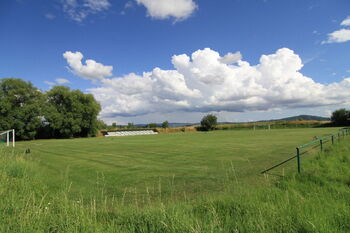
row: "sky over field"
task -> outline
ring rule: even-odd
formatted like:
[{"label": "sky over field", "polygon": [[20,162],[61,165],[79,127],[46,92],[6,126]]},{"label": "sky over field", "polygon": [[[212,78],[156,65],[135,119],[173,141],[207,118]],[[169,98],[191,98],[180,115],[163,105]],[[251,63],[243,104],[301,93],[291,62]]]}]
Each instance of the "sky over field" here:
[{"label": "sky over field", "polygon": [[211,113],[217,115],[220,121],[249,121],[276,118],[302,114],[329,116],[333,110],[343,107],[349,107],[350,99],[350,0],[344,0],[152,0],[1,0],[0,5],[0,78],[15,77],[29,81],[44,91],[56,85],[63,85],[93,94],[103,107],[99,117],[109,123],[116,122],[120,124],[160,122],[167,120],[171,122],[198,122],[204,114]]}]

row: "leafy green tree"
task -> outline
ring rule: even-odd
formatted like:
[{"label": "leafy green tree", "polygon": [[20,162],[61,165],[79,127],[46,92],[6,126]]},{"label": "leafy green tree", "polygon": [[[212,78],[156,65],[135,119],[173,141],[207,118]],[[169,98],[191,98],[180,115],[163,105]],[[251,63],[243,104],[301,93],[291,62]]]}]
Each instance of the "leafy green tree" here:
[{"label": "leafy green tree", "polygon": [[114,121],[112,124],[112,128],[115,128],[113,129],[117,128],[117,125]]},{"label": "leafy green tree", "polygon": [[155,123],[150,123],[146,126],[149,128],[156,128],[157,126],[157,124]]},{"label": "leafy green tree", "polygon": [[216,116],[212,114],[207,114],[209,115],[204,116],[201,121],[201,125],[202,129],[208,131],[210,130],[214,130],[217,124],[217,118]]},{"label": "leafy green tree", "polygon": [[5,78],[0,80],[0,130],[15,129],[17,139],[27,140],[36,138],[38,128],[40,128],[43,122],[43,117],[42,115],[44,103],[44,95],[35,87],[30,82],[26,82],[20,79],[12,78]]},{"label": "leafy green tree", "polygon": [[127,128],[127,129],[131,129],[135,128],[134,124],[132,123],[128,123]]},{"label": "leafy green tree", "polygon": [[99,119],[97,121],[97,128],[101,130],[102,129],[107,129],[108,126],[107,125],[103,120]]},{"label": "leafy green tree", "polygon": [[168,121],[164,121],[162,124],[162,128],[169,128],[169,122]]},{"label": "leafy green tree", "polygon": [[340,126],[349,125],[350,123],[350,112],[347,110],[343,108],[338,110],[337,110],[332,113],[331,120],[333,124]]},{"label": "leafy green tree", "polygon": [[71,90],[67,87],[61,86],[56,86],[46,93],[48,107],[47,105],[45,116],[46,123],[51,132],[51,136],[60,138],[81,137],[95,136],[98,126],[98,122],[97,117],[101,109],[100,105],[91,94],[85,94],[78,90]]}]

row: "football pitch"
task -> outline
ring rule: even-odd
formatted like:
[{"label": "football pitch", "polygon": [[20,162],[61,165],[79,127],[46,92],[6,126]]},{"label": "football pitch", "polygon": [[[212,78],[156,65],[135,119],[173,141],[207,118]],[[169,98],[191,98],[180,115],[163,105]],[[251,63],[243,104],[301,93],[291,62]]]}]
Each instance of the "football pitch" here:
[{"label": "football pitch", "polygon": [[[235,180],[235,182],[257,185],[264,180],[264,175],[259,175],[261,171],[295,154],[295,147],[311,141],[315,138],[337,132],[338,128],[304,128],[302,129],[251,130],[227,130],[208,132],[180,133],[139,136],[69,139],[55,140],[41,140],[22,142],[18,142],[15,150],[24,151],[29,148],[33,163],[39,170],[43,180],[48,186],[51,192],[64,186],[68,188],[72,196],[90,197],[100,190],[104,190],[109,196],[138,195],[144,195],[175,199],[205,194],[211,194],[222,191],[225,187],[225,182]],[[276,172],[287,172],[295,168],[296,164],[294,160]]]}]

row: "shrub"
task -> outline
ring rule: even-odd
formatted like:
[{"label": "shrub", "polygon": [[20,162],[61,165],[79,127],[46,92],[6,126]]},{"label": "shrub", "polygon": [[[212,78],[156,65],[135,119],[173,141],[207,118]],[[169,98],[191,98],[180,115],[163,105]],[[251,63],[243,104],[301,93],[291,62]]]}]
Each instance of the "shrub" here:
[{"label": "shrub", "polygon": [[212,114],[207,114],[209,115],[204,116],[201,121],[200,124],[201,122],[201,129],[205,130],[206,131],[214,130],[217,124],[217,118],[216,116]]},{"label": "shrub", "polygon": [[162,124],[162,128],[168,128],[169,126],[169,122],[168,121],[164,121]]}]

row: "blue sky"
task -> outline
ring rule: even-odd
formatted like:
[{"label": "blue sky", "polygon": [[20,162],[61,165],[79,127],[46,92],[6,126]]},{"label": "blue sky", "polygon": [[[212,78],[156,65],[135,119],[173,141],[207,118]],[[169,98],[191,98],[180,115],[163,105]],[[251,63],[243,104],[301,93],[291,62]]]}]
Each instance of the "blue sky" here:
[{"label": "blue sky", "polygon": [[[93,94],[102,105],[101,118],[109,122],[125,123],[130,122],[159,122],[166,120],[181,122],[197,122],[203,114],[210,112],[218,115],[220,121],[239,121],[275,118],[304,113],[325,116],[338,107],[347,107],[350,99],[346,94],[334,95],[348,91],[350,87],[344,80],[350,76],[350,19],[350,2],[346,0],[257,0],[253,1],[233,0],[75,0],[2,0],[0,4],[0,77],[16,77],[30,81],[42,90],[48,90],[52,85],[61,84]],[[190,64],[186,63],[182,53],[190,58]],[[263,65],[260,59],[262,55],[268,55]],[[91,66],[85,64],[87,58],[94,62]],[[249,62],[249,67],[244,66],[245,62]],[[196,58],[192,55],[197,51]]]}]

